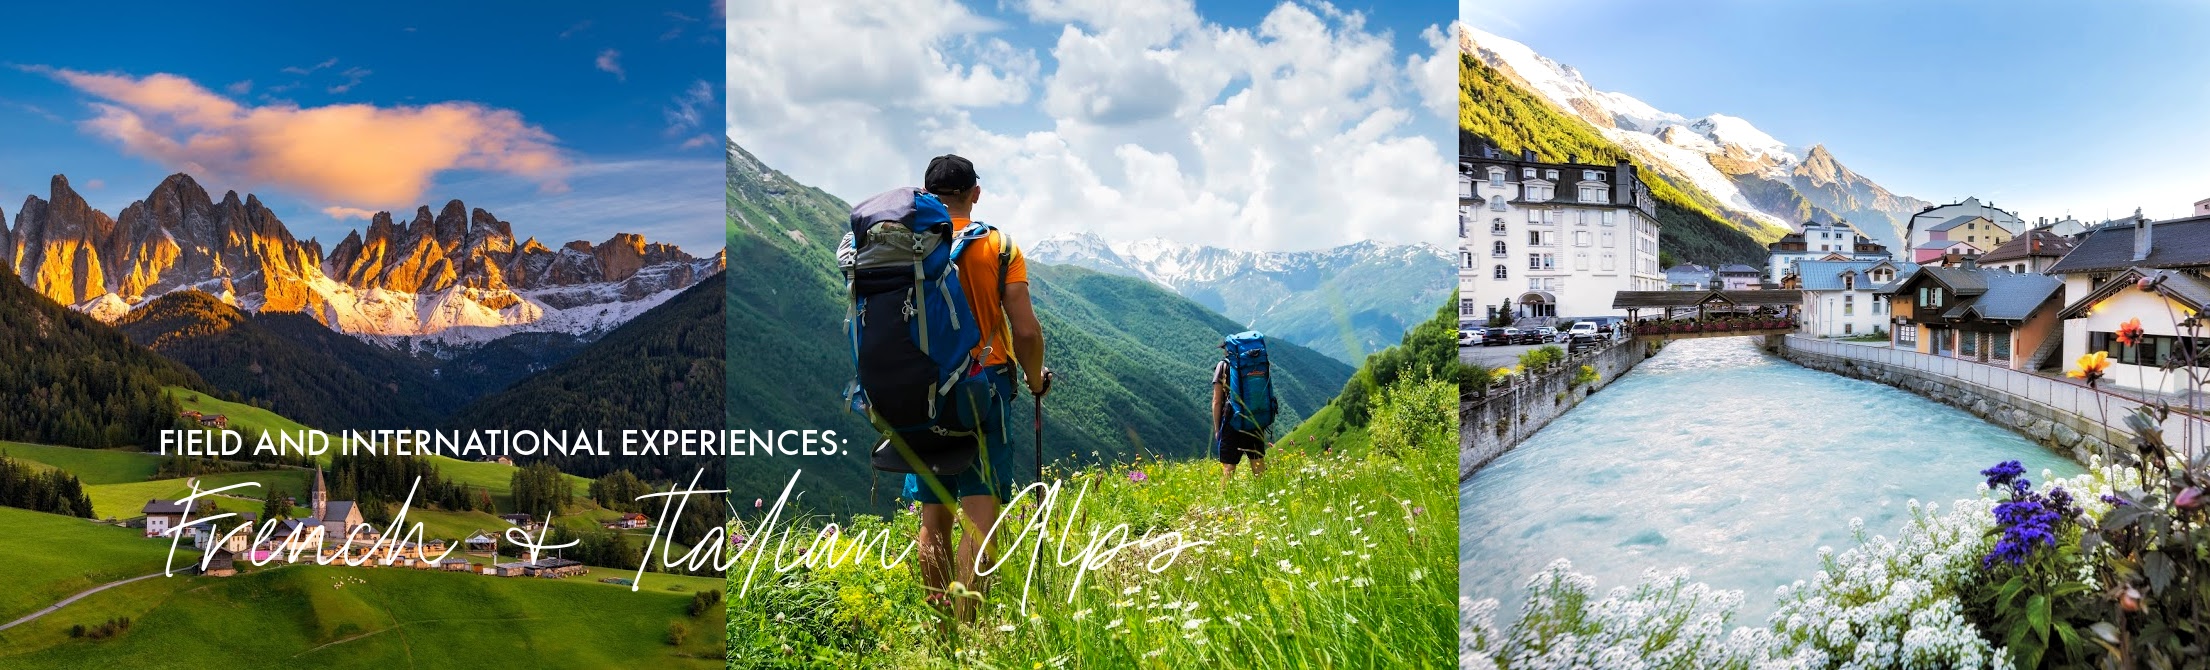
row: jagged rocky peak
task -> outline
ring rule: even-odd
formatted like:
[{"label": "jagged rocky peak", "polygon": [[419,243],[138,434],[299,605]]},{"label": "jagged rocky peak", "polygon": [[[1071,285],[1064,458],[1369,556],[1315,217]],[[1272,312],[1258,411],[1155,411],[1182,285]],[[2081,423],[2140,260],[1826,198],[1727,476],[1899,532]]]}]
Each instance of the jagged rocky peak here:
[{"label": "jagged rocky peak", "polygon": [[162,294],[181,289],[202,290],[250,311],[304,312],[339,330],[364,337],[434,339],[456,331],[474,337],[525,331],[597,332],[611,327],[720,269],[720,256],[702,262],[671,245],[647,242],[641,235],[622,233],[597,246],[580,240],[557,252],[532,239],[516,244],[512,224],[485,210],[450,199],[436,214],[424,205],[403,225],[388,211],[374,213],[364,229],[352,230],[326,253],[318,239],[299,240],[257,195],[227,191],[218,202],[188,174],[167,176],[145,199],[130,203],[116,220],[89,206],[60,174],[53,178],[47,198],[27,197],[11,228],[0,220],[0,261],[18,272],[33,289],[53,299],[112,319]]}]

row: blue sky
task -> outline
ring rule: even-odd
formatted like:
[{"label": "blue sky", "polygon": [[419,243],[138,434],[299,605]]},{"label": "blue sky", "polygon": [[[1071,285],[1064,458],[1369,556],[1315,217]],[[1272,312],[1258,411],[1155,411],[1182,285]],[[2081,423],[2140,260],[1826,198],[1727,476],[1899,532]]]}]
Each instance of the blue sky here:
[{"label": "blue sky", "polygon": [[976,214],[1026,240],[1084,231],[1123,242],[1152,237],[1243,249],[1312,249],[1366,240],[1443,243],[1451,229],[1450,125],[1454,116],[1455,45],[1443,36],[1455,9],[1445,2],[1188,2],[1173,0],[893,0],[823,9],[817,0],[762,0],[733,5],[728,43],[729,136],[771,166],[850,201],[916,181],[929,156],[955,151],[976,161],[985,192]]},{"label": "blue sky", "polygon": [[2030,218],[2071,213],[2084,219],[2129,214],[2137,205],[2151,216],[2182,216],[2194,201],[2210,197],[2210,168],[2201,157],[2210,144],[2210,4],[2172,0],[2107,4],[1902,2],[1540,2],[1463,0],[1460,12],[1474,26],[1526,44],[1545,56],[1577,68],[1595,89],[1628,93],[1661,109],[1693,118],[1715,112],[1741,117],[1794,147],[1825,143],[1845,165],[1898,193],[1944,202],[1976,194]]},{"label": "blue sky", "polygon": [[[46,3],[10,8],[10,32],[0,48],[0,206],[11,222],[26,195],[46,196],[50,175],[63,173],[92,204],[113,216],[172,172],[189,171],[218,199],[224,189],[260,195],[297,235],[333,244],[372,210],[392,209],[403,221],[419,203],[436,208],[454,197],[513,222],[516,233],[556,244],[573,239],[603,240],[617,232],[640,232],[705,256],[721,245],[722,171],[719,149],[721,20],[707,1],[620,5],[423,2],[299,6],[271,2],[216,11],[186,3],[149,3],[124,10]],[[151,135],[129,135],[127,122],[151,124]],[[332,132],[326,124],[339,118],[360,124]]]}]

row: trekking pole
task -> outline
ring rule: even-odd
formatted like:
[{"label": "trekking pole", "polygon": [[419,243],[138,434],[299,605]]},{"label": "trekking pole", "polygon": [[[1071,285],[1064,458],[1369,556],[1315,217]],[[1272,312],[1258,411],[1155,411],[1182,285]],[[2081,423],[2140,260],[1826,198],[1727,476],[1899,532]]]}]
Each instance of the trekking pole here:
[{"label": "trekking pole", "polygon": [[[1035,481],[1041,483],[1043,479],[1042,469],[1043,461],[1043,442],[1044,412],[1041,394],[1031,393],[1034,398],[1034,411],[1033,416],[1036,477]],[[1044,372],[1044,389],[1047,393],[1054,375],[1048,368]]]}]

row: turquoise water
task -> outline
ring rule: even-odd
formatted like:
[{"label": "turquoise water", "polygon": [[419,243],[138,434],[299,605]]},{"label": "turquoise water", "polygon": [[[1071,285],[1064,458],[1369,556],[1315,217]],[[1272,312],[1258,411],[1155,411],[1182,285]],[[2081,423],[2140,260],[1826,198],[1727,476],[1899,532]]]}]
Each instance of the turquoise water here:
[{"label": "turquoise water", "polygon": [[1737,625],[1762,623],[1774,604],[1774,588],[1811,576],[1819,567],[1817,548],[1854,546],[1847,522],[1861,516],[1868,534],[1892,534],[1908,516],[1908,500],[1946,504],[1975,494],[1979,470],[2004,460],[2019,459],[2037,482],[2045,468],[2066,477],[2083,471],[2079,464],[1962,411],[1883,385],[1812,371],[1760,352],[1751,337],[1677,341],[1480,471],[1461,487],[1460,591],[1469,598],[1499,598],[1501,618],[1516,619],[1526,579],[1561,556],[1598,580],[1599,592],[1635,582],[1646,568],[1687,568],[1694,580],[1745,592]]}]

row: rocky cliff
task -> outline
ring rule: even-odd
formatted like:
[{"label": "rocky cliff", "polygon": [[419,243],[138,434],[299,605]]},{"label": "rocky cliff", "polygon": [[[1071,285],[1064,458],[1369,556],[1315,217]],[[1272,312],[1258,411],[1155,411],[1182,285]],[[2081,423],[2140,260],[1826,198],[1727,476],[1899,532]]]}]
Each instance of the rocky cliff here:
[{"label": "rocky cliff", "polygon": [[110,321],[165,293],[195,288],[249,311],[302,312],[337,330],[383,344],[480,342],[517,332],[593,333],[606,331],[722,269],[722,254],[700,259],[671,246],[623,232],[598,245],[579,240],[553,249],[531,238],[517,243],[510,223],[453,199],[434,214],[424,205],[402,226],[387,211],[375,214],[365,231],[354,231],[326,253],[318,240],[297,240],[257,197],[228,192],[217,202],[191,176],[180,173],[166,178],[144,199],[129,204],[115,219],[89,206],[59,174],[52,179],[47,197],[28,196],[10,227],[0,218],[0,260],[40,294]]}]

